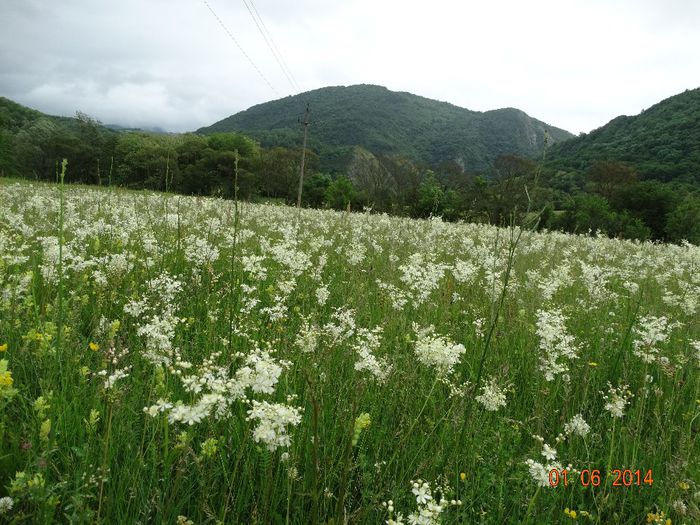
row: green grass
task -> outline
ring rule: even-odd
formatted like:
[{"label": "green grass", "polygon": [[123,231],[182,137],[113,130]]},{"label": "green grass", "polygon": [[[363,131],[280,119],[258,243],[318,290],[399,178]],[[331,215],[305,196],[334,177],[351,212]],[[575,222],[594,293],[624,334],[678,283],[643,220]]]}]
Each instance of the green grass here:
[{"label": "green grass", "polygon": [[[411,481],[428,480],[434,500],[460,500],[442,509],[442,523],[556,523],[581,522],[643,524],[650,513],[681,524],[700,520],[700,394],[699,365],[700,252],[697,248],[524,231],[515,245],[517,231],[484,226],[247,204],[214,199],[0,181],[0,346],[7,371],[0,370],[0,497],[12,497],[13,509],[0,515],[0,523],[291,523],[381,523],[390,518],[388,500],[405,518],[418,508]],[[271,450],[253,434],[258,422],[246,416],[262,400],[299,409],[300,422],[287,425],[290,443]],[[568,332],[576,357],[557,360],[568,369],[548,381],[540,365],[543,315],[560,310],[566,325],[553,331],[555,342]],[[570,464],[569,487],[538,487],[525,461],[546,462],[538,435],[556,451],[562,468]],[[465,347],[449,372],[426,365],[415,351],[432,342],[434,349]],[[652,470],[653,483],[618,487],[605,474],[613,469]],[[619,419],[604,408],[611,383],[633,394]],[[475,399],[492,383],[505,394],[505,405],[491,411]],[[644,328],[663,316],[668,324],[654,344],[640,345]],[[588,435],[557,437],[577,413],[591,426]],[[193,425],[177,421],[178,402],[203,408]],[[577,471],[600,469],[600,487],[582,487]],[[378,369],[384,380],[356,366],[362,355]],[[360,414],[369,414],[369,426],[355,425]],[[433,324],[434,339],[418,332]],[[329,293],[324,305],[317,298],[320,289]],[[65,200],[61,221],[60,191]]]}]

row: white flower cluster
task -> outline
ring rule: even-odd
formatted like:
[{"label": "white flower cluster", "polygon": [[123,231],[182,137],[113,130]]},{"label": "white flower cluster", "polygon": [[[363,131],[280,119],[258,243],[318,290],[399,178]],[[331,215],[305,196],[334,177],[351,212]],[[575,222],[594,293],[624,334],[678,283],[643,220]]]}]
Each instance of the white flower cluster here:
[{"label": "white flower cluster", "polygon": [[694,348],[695,352],[695,358],[697,362],[697,366],[700,367],[700,340],[696,340],[691,342],[690,345]]},{"label": "white flower cluster", "polygon": [[608,382],[608,393],[604,394],[603,398],[606,402],[604,407],[613,417],[622,418],[624,415],[625,408],[630,404],[630,399],[634,396],[629,390],[629,385],[622,385],[618,387],[614,387]]},{"label": "white flower cluster", "polygon": [[309,255],[303,251],[298,249],[297,245],[292,241],[285,241],[269,248],[269,252],[273,259],[284,267],[296,277],[300,275],[311,266],[311,261]]},{"label": "white flower cluster", "polygon": [[[558,454],[556,449],[545,442],[543,437],[534,434],[533,438],[539,442],[542,448],[541,455],[547,460],[544,464],[528,458],[525,463],[528,467],[529,472],[533,480],[538,486],[545,487],[550,486],[549,474],[553,469],[560,470],[563,468],[562,464],[556,460]],[[562,439],[561,436],[557,440],[558,443]],[[571,469],[571,464],[566,468]]]},{"label": "white flower cluster", "polygon": [[564,430],[566,434],[571,435],[577,435],[582,437],[586,437],[590,431],[590,427],[588,423],[584,420],[581,414],[577,414],[568,422],[564,426]]},{"label": "white flower cluster", "polygon": [[229,406],[238,400],[245,399],[248,388],[254,393],[270,394],[272,393],[287,362],[275,360],[268,351],[256,348],[244,358],[244,364],[236,370],[234,377],[229,377],[229,366],[219,366],[215,363],[221,355],[218,351],[204,361],[195,373],[182,377],[182,370],[190,368],[192,364],[185,362],[175,370],[175,375],[180,378],[186,391],[199,396],[193,403],[186,404],[181,401],[174,402],[161,399],[153,406],[144,408],[144,412],[153,417],[161,413],[167,413],[169,422],[193,425],[212,415],[217,419],[227,416]]},{"label": "white flower cluster", "polygon": [[110,375],[106,370],[99,371],[98,374],[106,377],[103,385],[106,390],[111,390],[115,385],[118,380],[128,377],[128,373],[131,367],[125,367],[127,368],[118,369],[114,370]]},{"label": "white flower cluster", "polygon": [[402,311],[409,300],[408,294],[396,286],[390,283],[386,283],[378,279],[377,278],[376,282],[380,290],[383,290],[388,296],[393,308],[398,311]]},{"label": "white flower cluster", "polygon": [[498,409],[506,406],[506,396],[504,391],[498,386],[496,379],[492,377],[490,380],[481,387],[481,394],[475,398],[477,402],[481,404],[487,411],[497,411]]},{"label": "white flower cluster", "polygon": [[525,463],[528,467],[529,472],[533,480],[538,486],[543,487],[550,486],[549,479],[549,474],[552,469],[557,469],[561,466],[557,463],[552,463],[545,465],[537,461],[528,458]]},{"label": "white flower cluster", "polygon": [[405,521],[402,513],[398,513],[394,516],[394,504],[392,500],[382,503],[389,513],[388,525],[403,525],[407,523],[411,525],[440,525],[443,512],[451,506],[462,506],[461,500],[449,499],[448,496],[453,491],[446,485],[437,488],[436,492],[439,492],[439,498],[434,494],[429,482],[420,479],[411,482],[411,490],[416,499],[417,508],[415,512],[409,514]]},{"label": "white flower cluster", "polygon": [[318,346],[318,342],[321,335],[321,332],[317,326],[309,324],[309,323],[306,319],[296,336],[295,341],[295,346],[303,353],[314,353]]},{"label": "white flower cluster", "polygon": [[253,431],[253,437],[255,441],[264,443],[269,451],[274,451],[279,447],[286,447],[290,445],[291,439],[286,429],[290,425],[298,425],[301,420],[301,408],[275,403],[270,403],[266,401],[261,402],[253,400],[252,407],[248,412],[247,420],[258,420],[257,425]]},{"label": "white flower cluster", "polygon": [[146,339],[146,349],[143,356],[152,363],[157,365],[164,364],[170,366],[172,345],[176,327],[181,321],[176,315],[175,299],[182,289],[181,283],[176,279],[164,273],[145,283],[147,291],[140,300],[132,300],[125,304],[124,311],[135,319],[137,323],[137,334]]},{"label": "white flower cluster", "polygon": [[573,280],[570,274],[570,261],[564,260],[561,264],[556,267],[545,277],[538,279],[537,285],[540,290],[545,301],[551,300],[555,293],[559,290],[572,284]]},{"label": "white flower cluster", "polygon": [[189,235],[184,241],[185,258],[196,268],[200,268],[207,264],[211,264],[217,260],[220,254],[218,248],[210,243],[205,239],[196,235]]},{"label": "white flower cluster", "polygon": [[5,497],[0,498],[0,515],[3,515],[9,513],[12,509],[14,505],[14,502],[12,498],[7,496]]},{"label": "white flower cluster", "polygon": [[323,284],[317,288],[315,293],[317,300],[318,304],[321,306],[325,305],[330,295],[327,285]]},{"label": "white flower cluster", "polygon": [[255,281],[264,281],[267,276],[267,270],[263,263],[266,257],[255,255],[245,255],[241,257],[241,263],[245,272],[247,272],[250,278]]},{"label": "white flower cluster", "polygon": [[456,281],[459,283],[467,284],[472,283],[478,271],[478,267],[474,264],[468,261],[457,259],[451,269],[453,275]]},{"label": "white flower cluster", "polygon": [[669,333],[668,319],[664,316],[660,317],[651,316],[647,316],[640,319],[639,326],[634,326],[633,331],[637,338],[633,344],[634,349],[633,353],[645,363],[652,363],[657,359],[659,351],[658,344],[663,343],[668,339]]},{"label": "white flower cluster", "polygon": [[700,285],[697,283],[678,281],[677,284],[680,293],[674,293],[667,289],[662,299],[667,304],[678,308],[685,312],[687,316],[694,316],[700,306]]},{"label": "white flower cluster", "polygon": [[465,347],[461,344],[455,343],[444,336],[436,335],[434,326],[431,325],[426,328],[421,328],[414,322],[413,327],[417,337],[415,345],[415,353],[419,362],[429,367],[435,368],[439,375],[446,375],[452,372],[455,365],[458,364],[462,356],[466,351]]},{"label": "white flower cluster", "polygon": [[599,303],[605,300],[615,299],[616,294],[607,288],[610,272],[604,268],[594,264],[590,265],[580,260],[581,276],[580,280],[588,290],[591,301],[587,306],[592,309]]},{"label": "white flower cluster", "polygon": [[357,340],[352,349],[358,354],[359,360],[355,363],[354,368],[359,371],[367,370],[381,383],[385,382],[392,368],[387,362],[386,358],[377,358],[373,353],[380,347],[382,327],[376,327],[371,331],[364,328],[359,328],[357,332]]},{"label": "white flower cluster", "polygon": [[419,252],[410,256],[408,264],[402,265],[398,268],[401,273],[401,280],[410,290],[415,304],[419,305],[425,302],[429,297],[433,291],[437,289],[445,271],[448,267],[443,264],[437,264],[427,260],[426,256]]},{"label": "white flower cluster", "polygon": [[356,324],[353,310],[341,307],[336,309],[332,315],[332,319],[323,328],[324,333],[330,336],[331,340],[331,344],[337,344],[347,340],[354,336],[356,329]]},{"label": "white flower cluster", "polygon": [[244,365],[236,371],[235,377],[241,388],[249,387],[254,393],[261,393],[272,394],[282,372],[284,366],[288,363],[277,363],[272,357],[269,352],[262,350],[256,350],[247,356]]},{"label": "white flower cluster", "polygon": [[539,347],[541,351],[540,360],[540,369],[544,374],[546,381],[553,381],[557,375],[565,374],[569,370],[566,361],[577,358],[578,348],[573,337],[567,332],[564,315],[557,308],[550,311],[542,310],[537,310],[537,328],[536,332],[540,339]]}]

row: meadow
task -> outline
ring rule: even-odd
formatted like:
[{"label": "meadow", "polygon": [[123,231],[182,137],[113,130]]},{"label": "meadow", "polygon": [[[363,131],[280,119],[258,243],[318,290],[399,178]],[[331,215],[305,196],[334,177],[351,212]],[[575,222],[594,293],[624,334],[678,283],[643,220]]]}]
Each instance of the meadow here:
[{"label": "meadow", "polygon": [[667,245],[481,225],[287,207],[153,193],[7,181],[0,181],[0,523],[338,524],[345,523],[543,523],[668,524],[700,522],[700,249],[692,244]]}]

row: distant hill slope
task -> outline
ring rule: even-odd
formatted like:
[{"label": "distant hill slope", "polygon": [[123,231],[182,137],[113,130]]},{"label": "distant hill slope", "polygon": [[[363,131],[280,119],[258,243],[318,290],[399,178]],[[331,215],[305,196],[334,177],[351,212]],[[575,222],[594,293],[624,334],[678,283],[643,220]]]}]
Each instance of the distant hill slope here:
[{"label": "distant hill slope", "polygon": [[341,168],[351,148],[359,145],[375,154],[399,154],[432,164],[453,160],[467,169],[480,170],[489,166],[495,157],[502,154],[537,155],[542,149],[545,129],[549,131],[552,141],[557,142],[574,137],[569,132],[547,125],[514,108],[478,112],[404,92],[394,92],[380,86],[370,85],[327,87],[254,106],[207,127],[199,129],[199,134],[221,131],[240,131],[261,141],[263,146],[296,146],[300,144],[302,134],[299,120],[308,102],[311,110],[310,147],[321,155],[321,166],[326,169]]},{"label": "distant hill slope", "polygon": [[5,97],[0,96],[0,129],[11,132],[15,132],[26,126],[43,118],[51,121],[57,124],[68,126],[73,126],[77,123],[77,119],[70,117],[64,117],[48,115],[37,110],[32,109],[17,103]]},{"label": "distant hill slope", "polygon": [[682,180],[693,183],[700,183],[700,87],[671,97],[658,103],[636,116],[620,116],[588,134],[555,145],[548,154],[552,166],[562,169],[585,171],[595,160],[610,160],[628,163],[636,168],[643,177],[665,181]]}]

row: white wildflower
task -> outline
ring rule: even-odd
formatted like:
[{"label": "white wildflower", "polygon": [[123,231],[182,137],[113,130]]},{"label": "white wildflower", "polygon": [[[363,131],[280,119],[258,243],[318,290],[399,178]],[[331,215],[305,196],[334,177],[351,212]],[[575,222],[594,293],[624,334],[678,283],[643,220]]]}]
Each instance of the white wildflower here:
[{"label": "white wildflower", "polygon": [[248,412],[247,420],[258,420],[257,426],[253,430],[253,439],[257,442],[262,442],[267,446],[268,450],[273,451],[280,447],[285,447],[291,445],[291,439],[287,432],[287,425],[297,425],[301,420],[301,408],[294,407],[282,404],[272,403],[265,401],[261,402],[253,400],[253,407]]},{"label": "white wildflower", "polygon": [[590,431],[590,427],[586,421],[583,418],[581,414],[576,414],[570,421],[564,425],[564,429],[566,434],[574,435],[578,435],[582,437],[586,437]]},{"label": "white wildflower", "polygon": [[492,378],[481,387],[481,394],[475,398],[477,402],[481,404],[487,411],[497,411],[498,409],[506,406],[506,396],[503,390],[498,385],[495,378]]},{"label": "white wildflower", "polygon": [[6,514],[10,512],[12,509],[14,505],[14,500],[10,497],[5,496],[7,497],[4,497],[0,498],[0,515]]},{"label": "white wildflower", "polygon": [[554,309],[550,311],[538,310],[537,315],[537,334],[540,339],[539,347],[541,351],[540,360],[540,368],[544,373],[546,381],[553,381],[557,375],[565,374],[569,370],[566,361],[577,358],[578,348],[573,337],[567,331],[565,324],[565,318],[559,310]]},{"label": "white wildflower", "polygon": [[461,344],[457,344],[443,336],[436,335],[433,324],[426,328],[420,328],[414,323],[413,328],[416,333],[417,339],[415,346],[415,351],[418,361],[427,366],[435,368],[439,375],[445,375],[451,373],[454,366],[459,363],[461,357],[466,351],[465,347]]},{"label": "white wildflower", "polygon": [[608,382],[608,394],[604,396],[605,403],[604,407],[613,417],[622,418],[626,407],[630,402],[629,399],[634,396],[628,389],[628,385],[623,385],[618,387],[614,387]]},{"label": "white wildflower", "polygon": [[557,450],[545,443],[544,442],[542,449],[541,455],[546,459],[549,461],[553,461],[556,459],[557,455]]},{"label": "white wildflower", "polygon": [[295,339],[295,345],[302,353],[312,353],[317,349],[320,332],[317,326],[311,325],[306,321],[302,326]]},{"label": "white wildflower", "polygon": [[645,363],[653,363],[657,358],[659,351],[658,344],[663,343],[668,339],[669,331],[668,321],[666,317],[645,316],[639,322],[639,326],[634,327],[633,331],[637,338],[633,344],[634,348],[633,353]]},{"label": "white wildflower", "polygon": [[549,486],[549,474],[550,470],[540,463],[535,461],[531,459],[527,459],[525,463],[528,465],[529,472],[532,478],[540,487],[545,487]]},{"label": "white wildflower", "polygon": [[165,412],[173,407],[172,403],[167,402],[163,399],[159,398],[155,404],[149,407],[144,407],[143,412],[150,416],[154,417],[161,413]]},{"label": "white wildflower", "polygon": [[320,306],[324,306],[329,297],[330,293],[326,285],[322,285],[317,288],[315,294],[318,302]]},{"label": "white wildflower", "polygon": [[416,497],[416,502],[420,505],[425,505],[428,501],[432,499],[431,491],[429,483],[426,480],[421,483],[417,482],[413,484],[412,492]]},{"label": "white wildflower", "polygon": [[700,340],[695,340],[690,343],[690,345],[694,348],[695,352],[695,358],[697,362],[698,367],[700,367]]},{"label": "white wildflower", "polygon": [[252,353],[246,357],[244,365],[236,371],[236,379],[240,385],[244,385],[243,388],[250,387],[255,393],[265,393],[269,394],[273,393],[276,385],[283,370],[283,367],[273,359],[269,352],[259,350]]},{"label": "white wildflower", "polygon": [[359,360],[355,363],[354,368],[359,371],[366,370],[370,372],[379,382],[385,382],[392,368],[385,359],[377,358],[373,353],[380,347],[381,339],[381,327],[377,327],[372,331],[362,328],[358,329],[357,337],[358,339],[352,349],[358,354]]}]

